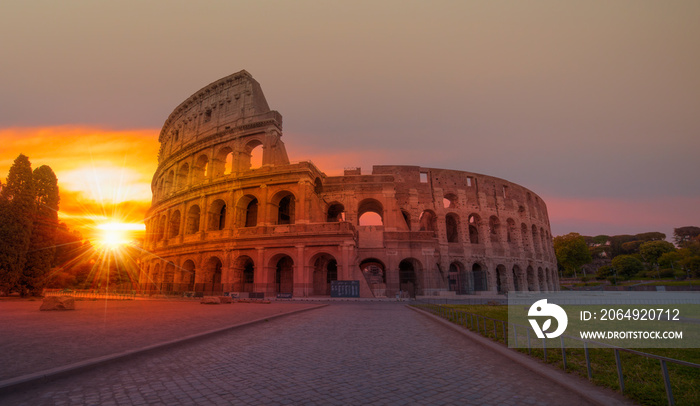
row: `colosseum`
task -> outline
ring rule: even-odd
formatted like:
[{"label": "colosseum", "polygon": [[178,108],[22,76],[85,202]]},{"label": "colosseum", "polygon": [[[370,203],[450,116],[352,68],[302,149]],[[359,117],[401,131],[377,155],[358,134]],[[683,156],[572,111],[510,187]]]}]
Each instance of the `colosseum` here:
[{"label": "colosseum", "polygon": [[234,293],[242,297],[319,297],[344,296],[370,298],[405,296],[453,297],[470,294],[494,294],[512,291],[558,291],[558,279],[546,205],[533,191],[502,179],[471,172],[410,166],[374,165],[371,174],[362,174],[360,168],[346,169],[343,176],[328,176],[311,162],[289,162],[282,138],[282,115],[269,108],[259,83],[244,70],[207,85],[178,105],[166,120],[159,135],[160,148],[158,166],[152,181],[153,201],[146,219],[145,257],[141,258],[141,288],[146,291],[177,294],[216,295]]}]

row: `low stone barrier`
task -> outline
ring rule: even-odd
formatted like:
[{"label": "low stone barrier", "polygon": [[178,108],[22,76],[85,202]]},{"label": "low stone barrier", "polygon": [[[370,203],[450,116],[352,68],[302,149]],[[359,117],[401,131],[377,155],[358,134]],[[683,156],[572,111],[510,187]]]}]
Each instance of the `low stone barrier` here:
[{"label": "low stone barrier", "polygon": [[51,311],[56,310],[60,311],[65,310],[75,310],[75,301],[74,297],[70,296],[50,296],[44,298],[41,306],[39,311]]},{"label": "low stone barrier", "polygon": [[220,304],[222,303],[219,297],[217,296],[204,296],[200,302],[202,304]]}]

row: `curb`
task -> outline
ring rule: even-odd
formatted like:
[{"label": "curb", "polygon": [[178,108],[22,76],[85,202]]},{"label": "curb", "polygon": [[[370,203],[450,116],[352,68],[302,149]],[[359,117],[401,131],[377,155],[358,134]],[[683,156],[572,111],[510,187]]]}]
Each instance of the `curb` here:
[{"label": "curb", "polygon": [[46,370],[0,381],[0,395],[7,394],[39,384],[46,383],[76,373],[85,371],[114,362],[187,343],[237,329],[250,326],[286,316],[317,309],[328,306],[326,303],[313,307],[286,312],[225,327],[191,335],[176,339],[114,354],[94,358]]},{"label": "curb", "polygon": [[465,337],[521,365],[544,378],[569,390],[579,396],[595,404],[603,406],[614,405],[636,405],[633,401],[625,398],[620,394],[594,384],[577,376],[562,371],[548,364],[543,363],[526,355],[512,350],[500,344],[423,310],[411,306],[407,307],[461,334]]}]

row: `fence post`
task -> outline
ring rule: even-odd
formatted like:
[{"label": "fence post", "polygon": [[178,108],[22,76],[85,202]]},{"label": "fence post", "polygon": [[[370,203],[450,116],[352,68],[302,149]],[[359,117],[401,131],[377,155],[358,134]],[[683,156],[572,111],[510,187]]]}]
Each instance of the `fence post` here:
[{"label": "fence post", "polygon": [[666,391],[667,399],[669,405],[673,405],[675,404],[673,396],[668,372],[667,367],[665,360],[660,360],[661,367],[664,380],[664,383]]},{"label": "fence post", "polygon": [[563,336],[560,336],[561,346],[563,361],[563,365],[565,371],[567,367],[565,347]]},{"label": "fence post", "polygon": [[586,362],[587,368],[588,379],[592,381],[592,374],[591,365],[588,347],[586,341],[584,341],[584,349]]},{"label": "fence post", "polygon": [[528,354],[531,355],[531,345],[530,334],[530,330],[531,329],[527,328],[527,336],[528,350]]},{"label": "fence post", "polygon": [[494,332],[495,340],[498,341],[496,326],[496,322],[495,319],[492,319],[493,324],[493,328]]},{"label": "fence post", "polygon": [[501,321],[502,325],[502,330],[503,334],[504,344],[508,345],[507,344],[507,338],[506,333],[505,322],[503,321]]},{"label": "fence post", "polygon": [[544,360],[546,363],[547,361],[547,353],[546,342],[546,338],[543,338],[542,340],[543,344]]},{"label": "fence post", "polygon": [[618,349],[614,349],[614,352],[617,369],[618,377],[620,388],[621,393],[624,393],[624,381],[622,371],[621,361]]}]

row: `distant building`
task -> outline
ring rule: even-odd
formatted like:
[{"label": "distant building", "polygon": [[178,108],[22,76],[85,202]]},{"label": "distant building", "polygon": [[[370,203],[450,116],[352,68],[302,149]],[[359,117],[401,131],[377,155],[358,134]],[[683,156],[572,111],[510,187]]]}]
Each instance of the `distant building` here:
[{"label": "distant building", "polygon": [[[330,296],[332,281],[356,281],[361,297],[393,297],[398,293],[411,296],[441,296],[519,290],[541,291],[558,290],[558,280],[546,205],[537,195],[522,186],[494,177],[468,172],[412,166],[374,166],[372,173],[363,175],[359,169],[346,170],[344,176],[327,176],[311,162],[290,163],[282,139],[282,116],[269,108],[259,84],[244,70],[203,87],[178,106],[165,121],[159,137],[161,147],[152,183],[153,201],[146,219],[146,248],[151,254],[142,259],[141,287],[146,291],[223,293],[232,292],[270,296],[284,294],[296,297]],[[261,165],[256,167],[254,156],[261,152]]]}]

